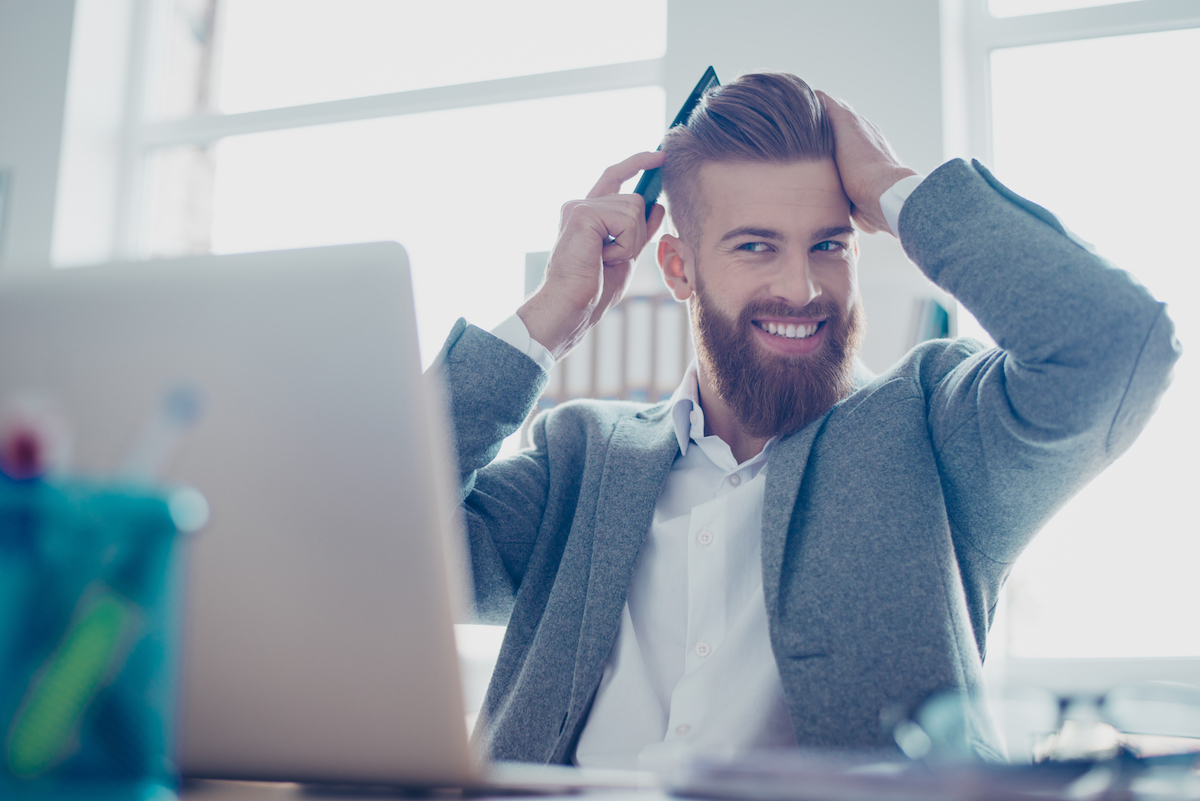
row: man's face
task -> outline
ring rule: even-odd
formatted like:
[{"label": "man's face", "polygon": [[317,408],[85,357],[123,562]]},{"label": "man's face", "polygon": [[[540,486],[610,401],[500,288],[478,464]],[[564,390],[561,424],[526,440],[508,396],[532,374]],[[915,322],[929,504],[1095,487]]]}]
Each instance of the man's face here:
[{"label": "man's face", "polygon": [[[699,241],[690,246],[675,239],[681,280],[671,284],[677,297],[689,298],[698,359],[712,389],[729,405],[747,432],[759,436],[791,433],[817,417],[850,392],[852,363],[862,333],[856,267],[857,241],[850,219],[850,205],[832,160],[789,163],[708,163],[701,168],[698,184],[706,213]],[[663,263],[670,284],[671,264]]]}]

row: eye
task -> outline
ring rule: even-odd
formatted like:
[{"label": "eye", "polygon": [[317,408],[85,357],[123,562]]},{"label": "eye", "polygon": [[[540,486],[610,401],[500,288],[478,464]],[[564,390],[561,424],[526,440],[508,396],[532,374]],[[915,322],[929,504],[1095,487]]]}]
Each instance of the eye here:
[{"label": "eye", "polygon": [[823,251],[845,250],[847,246],[843,243],[835,240],[829,240],[818,243],[814,246],[814,250]]},{"label": "eye", "polygon": [[762,242],[749,242],[736,247],[739,251],[756,253],[767,252],[770,246],[766,243]]}]

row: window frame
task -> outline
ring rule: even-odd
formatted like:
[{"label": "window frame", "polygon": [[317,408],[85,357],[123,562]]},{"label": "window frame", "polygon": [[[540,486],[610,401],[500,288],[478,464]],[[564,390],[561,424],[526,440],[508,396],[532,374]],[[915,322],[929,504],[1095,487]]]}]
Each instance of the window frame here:
[{"label": "window frame", "polygon": [[163,61],[166,36],[160,34],[169,22],[172,0],[134,0],[126,100],[121,135],[113,252],[117,259],[146,259],[144,229],[145,220],[146,164],[154,149],[184,145],[203,146],[233,136],[331,124],[615,90],[653,86],[665,87],[665,57],[457,84],[227,114],[209,110],[179,119],[159,121],[151,119],[149,103],[154,67]]},{"label": "window frame", "polygon": [[1200,6],[1193,0],[1136,0],[1118,4],[1010,17],[993,17],[988,9],[988,0],[943,0],[943,22],[950,30],[951,41],[944,44],[949,68],[958,62],[964,79],[956,82],[944,75],[944,91],[948,94],[946,111],[965,114],[965,132],[961,120],[947,121],[949,149],[959,156],[968,151],[990,165],[993,159],[992,137],[991,54],[994,50],[1033,45],[1200,27]]},{"label": "window frame", "polygon": [[[1200,5],[1192,0],[1136,0],[1117,4],[1009,17],[993,17],[988,8],[988,0],[943,0],[943,84],[947,157],[974,155],[990,166],[993,162],[991,72],[991,52],[1002,49],[1136,34],[1200,28]],[[985,677],[993,689],[1011,684],[1043,686],[1061,693],[1101,692],[1117,684],[1149,680],[1200,684],[1200,657],[1060,658],[1015,657],[1007,653],[1007,587],[1005,587],[989,637],[989,657],[985,665]]]}]

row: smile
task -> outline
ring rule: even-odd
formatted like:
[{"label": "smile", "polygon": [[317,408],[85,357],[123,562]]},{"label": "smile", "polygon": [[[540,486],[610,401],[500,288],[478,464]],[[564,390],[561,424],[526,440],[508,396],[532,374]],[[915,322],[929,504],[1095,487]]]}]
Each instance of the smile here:
[{"label": "smile", "polygon": [[773,336],[790,339],[802,339],[814,335],[823,321],[805,324],[779,324],[772,322],[753,321],[755,326]]}]

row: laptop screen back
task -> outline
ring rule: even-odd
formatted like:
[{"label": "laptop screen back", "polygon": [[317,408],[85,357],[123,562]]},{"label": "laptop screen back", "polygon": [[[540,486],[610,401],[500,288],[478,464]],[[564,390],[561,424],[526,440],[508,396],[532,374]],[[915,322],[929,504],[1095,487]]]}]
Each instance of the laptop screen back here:
[{"label": "laptop screen back", "polygon": [[166,391],[182,383],[199,389],[203,413],[166,467],[164,481],[196,486],[210,502],[211,522],[191,542],[189,600],[181,697],[179,760],[184,775],[231,778],[402,784],[464,782],[475,773],[466,735],[452,625],[451,571],[445,569],[447,543],[452,541],[443,432],[422,387],[407,259],[401,246],[385,243],[60,270],[0,284],[0,398],[29,390],[53,395],[65,406],[74,430],[73,469],[100,476],[111,475]]}]

